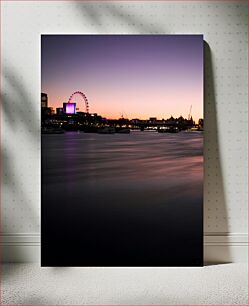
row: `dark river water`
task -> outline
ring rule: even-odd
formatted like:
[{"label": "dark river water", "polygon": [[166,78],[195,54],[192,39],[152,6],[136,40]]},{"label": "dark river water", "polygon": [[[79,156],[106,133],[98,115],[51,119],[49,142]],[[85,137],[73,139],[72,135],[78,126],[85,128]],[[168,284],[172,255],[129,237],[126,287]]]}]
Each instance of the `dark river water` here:
[{"label": "dark river water", "polygon": [[42,265],[47,266],[145,266],[202,265],[202,222],[203,188],[203,132],[181,132],[177,134],[133,131],[129,134],[102,134],[70,132],[59,135],[42,135]]}]

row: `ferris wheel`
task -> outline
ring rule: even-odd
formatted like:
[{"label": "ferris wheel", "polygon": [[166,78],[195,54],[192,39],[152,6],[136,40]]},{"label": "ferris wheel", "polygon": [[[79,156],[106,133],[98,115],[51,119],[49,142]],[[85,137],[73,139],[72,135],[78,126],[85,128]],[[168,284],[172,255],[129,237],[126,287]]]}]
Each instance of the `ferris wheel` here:
[{"label": "ferris wheel", "polygon": [[88,100],[86,96],[83,92],[79,91],[77,91],[73,93],[69,98],[68,103],[72,103],[72,100],[75,95],[80,95],[83,99],[85,103],[85,107],[86,113],[89,113],[89,104]]}]

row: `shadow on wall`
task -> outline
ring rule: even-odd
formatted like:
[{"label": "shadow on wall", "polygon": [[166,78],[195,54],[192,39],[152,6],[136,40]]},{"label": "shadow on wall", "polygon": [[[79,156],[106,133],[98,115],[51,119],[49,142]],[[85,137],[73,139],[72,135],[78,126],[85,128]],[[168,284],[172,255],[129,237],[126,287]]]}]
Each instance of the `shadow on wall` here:
[{"label": "shadow on wall", "polygon": [[[103,24],[101,23],[103,16],[108,20],[107,26],[109,27],[111,22],[115,24],[118,22],[122,26],[126,26],[125,30],[129,29],[140,34],[148,34],[152,33],[157,34],[165,34],[165,28],[160,27],[153,22],[153,21],[148,18],[146,20],[142,20],[141,17],[137,14],[132,13],[132,11],[125,10],[124,7],[121,10],[114,5],[107,6],[101,6],[101,10],[98,5],[87,5],[80,3],[75,2],[76,10],[82,12],[82,17],[87,19],[90,24],[95,26],[95,30],[100,30],[101,33],[106,31],[105,23]],[[95,33],[98,34],[98,32]]]},{"label": "shadow on wall", "polygon": [[[9,214],[3,213],[1,223],[2,225],[1,231],[2,259],[8,259],[12,257],[12,252],[17,252],[14,257],[25,259],[23,251],[21,247],[18,248],[8,243],[13,240],[12,233],[15,237],[16,231],[16,226],[24,225],[28,222],[33,231],[36,226],[39,213],[35,211],[31,198],[27,192],[26,183],[31,171],[20,171],[26,166],[22,164],[21,158],[16,158],[16,151],[23,153],[21,148],[18,144],[11,141],[11,136],[15,136],[15,140],[22,137],[28,143],[32,146],[38,146],[40,139],[40,122],[37,109],[34,103],[30,97],[22,81],[22,77],[15,70],[8,67],[2,67],[2,78],[4,82],[4,86],[2,86],[1,99],[2,133],[6,131],[5,137],[8,137],[9,141],[2,144],[1,149],[2,175],[2,208],[3,212],[5,207],[9,206]],[[7,246],[5,241],[7,238]],[[31,190],[34,188],[30,186]]]},{"label": "shadow on wall", "polygon": [[[38,113],[34,103],[30,98],[26,90],[16,72],[7,67],[3,68],[3,77],[5,80],[5,85],[1,94],[1,104],[2,116],[7,124],[3,126],[3,131],[7,127],[11,132],[23,135],[23,138],[27,139],[37,146],[40,141],[40,120],[38,117]],[[35,218],[37,218],[37,214],[35,213],[34,208],[28,198],[28,195],[24,193],[25,172],[22,177],[18,177],[15,172],[13,166],[17,161],[8,159],[12,156],[11,147],[1,146],[1,151],[3,167],[3,183],[6,189],[11,188],[12,193],[16,194],[16,205],[21,206],[21,210],[28,211],[29,217],[27,215],[27,220],[35,223]],[[20,151],[22,149],[15,146],[15,149]],[[15,166],[22,168],[22,163]],[[8,224],[5,225],[6,229],[8,230]],[[4,93],[6,92],[10,93],[7,95]]]},{"label": "shadow on wall", "polygon": [[[14,132],[18,132],[22,131],[30,137],[37,142],[37,137],[40,130],[37,124],[39,121],[37,109],[35,106],[34,101],[31,100],[27,91],[22,82],[21,76],[17,74],[17,71],[15,71],[9,67],[4,67],[2,72],[3,74],[3,78],[5,81],[4,91],[1,95],[2,106],[2,110],[4,118],[8,121],[10,127]],[[4,93],[7,91],[9,92],[8,96]]]},{"label": "shadow on wall", "polygon": [[[214,82],[212,55],[210,47],[207,42],[204,42],[204,115],[205,121],[204,144],[204,158],[205,162],[204,167],[204,233],[211,238],[220,235],[225,235],[228,231],[226,200],[224,189],[224,180],[222,171],[220,147],[218,131],[217,112]],[[208,241],[207,240],[204,250],[206,257],[207,263],[218,263],[231,262],[231,257],[230,250],[228,245],[218,246],[213,243]],[[219,254],[216,249],[219,248]]]}]

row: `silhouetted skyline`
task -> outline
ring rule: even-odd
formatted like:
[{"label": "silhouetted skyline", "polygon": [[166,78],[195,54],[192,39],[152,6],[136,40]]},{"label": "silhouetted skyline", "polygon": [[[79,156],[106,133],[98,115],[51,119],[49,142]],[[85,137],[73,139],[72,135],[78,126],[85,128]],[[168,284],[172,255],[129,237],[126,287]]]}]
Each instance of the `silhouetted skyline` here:
[{"label": "silhouetted skyline", "polygon": [[[163,118],[188,116],[190,105],[192,105],[192,115],[195,121],[203,117],[203,35],[42,35],[42,91],[47,93],[49,98],[49,105],[54,108],[61,107],[63,102],[67,101],[70,95],[77,90],[83,91],[89,99],[90,113],[99,113],[108,118],[117,118],[123,115],[129,118],[138,118],[145,119],[151,117]],[[79,98],[75,100],[80,111],[84,111],[84,102]]]}]

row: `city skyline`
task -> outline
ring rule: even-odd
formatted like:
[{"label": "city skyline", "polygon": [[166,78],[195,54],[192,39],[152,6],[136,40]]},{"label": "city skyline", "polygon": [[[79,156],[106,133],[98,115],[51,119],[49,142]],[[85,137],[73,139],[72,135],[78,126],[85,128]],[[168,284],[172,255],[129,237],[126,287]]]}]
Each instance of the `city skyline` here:
[{"label": "city skyline", "polygon": [[[181,116],[187,119],[190,107],[192,104],[192,116],[195,121],[203,117],[203,35],[42,35],[42,92],[48,93],[49,105],[55,109],[62,106],[63,102],[67,102],[73,91],[82,90],[88,98],[90,106],[90,112],[100,114],[104,117],[111,119],[121,117],[146,119],[150,117],[165,118],[172,116],[177,118]],[[84,101],[79,98],[74,99],[80,111],[85,111]]]},{"label": "city skyline", "polygon": [[[194,120],[192,116],[182,116],[175,117],[171,115],[170,117],[164,117],[160,118],[152,116],[150,116],[147,118],[138,118],[140,117],[135,118],[131,118],[127,117],[123,114],[122,115],[115,118],[107,118],[98,113],[93,113],[89,112],[89,115],[96,115],[100,116],[104,119],[111,120],[118,120],[122,119],[135,120],[147,121],[151,120],[155,120],[162,121],[172,119],[176,120],[181,118],[185,120]],[[68,103],[69,102],[64,102],[63,105],[55,109],[54,108],[49,106],[48,104],[45,108],[46,109],[51,109],[51,115],[62,115],[62,114],[71,116],[84,113],[87,114],[87,112],[83,111],[78,111],[68,113],[65,110],[65,105],[69,104],[70,106],[70,111],[73,110],[78,109],[77,107],[77,103],[72,102]],[[43,95],[48,95],[45,93],[40,93]],[[70,105],[75,104],[74,108]],[[44,109],[44,106],[42,106],[42,109]],[[59,113],[57,113],[57,110],[59,110]],[[198,118],[202,120],[204,119],[202,118]]]}]

